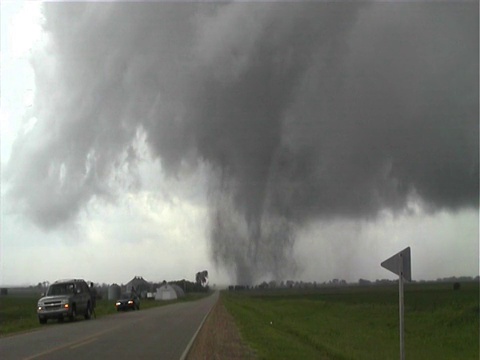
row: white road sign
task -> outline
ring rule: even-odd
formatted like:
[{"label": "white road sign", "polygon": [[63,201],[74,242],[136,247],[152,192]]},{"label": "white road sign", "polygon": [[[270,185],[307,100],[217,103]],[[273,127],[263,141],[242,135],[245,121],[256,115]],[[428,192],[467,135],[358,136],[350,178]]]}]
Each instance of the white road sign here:
[{"label": "white road sign", "polygon": [[410,247],[408,247],[386,260],[381,263],[381,266],[390,271],[398,275],[403,277],[407,281],[411,281],[411,254]]}]

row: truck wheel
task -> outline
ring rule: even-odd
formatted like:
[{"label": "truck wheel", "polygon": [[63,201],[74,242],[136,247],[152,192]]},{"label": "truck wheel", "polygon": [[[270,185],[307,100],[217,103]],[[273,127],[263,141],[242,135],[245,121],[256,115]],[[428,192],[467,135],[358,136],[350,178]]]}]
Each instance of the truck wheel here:
[{"label": "truck wheel", "polygon": [[85,319],[88,320],[91,318],[91,308],[90,303],[88,303],[86,311],[84,315]]},{"label": "truck wheel", "polygon": [[76,309],[75,304],[72,308],[72,309],[71,313],[69,317],[70,321],[75,321],[77,313],[76,315]]}]

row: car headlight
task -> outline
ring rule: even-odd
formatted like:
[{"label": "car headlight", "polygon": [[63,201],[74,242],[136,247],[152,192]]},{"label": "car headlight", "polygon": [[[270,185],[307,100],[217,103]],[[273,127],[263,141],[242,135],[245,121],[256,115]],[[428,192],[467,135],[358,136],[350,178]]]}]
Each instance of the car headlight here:
[{"label": "car headlight", "polygon": [[133,304],[133,302],[134,301],[130,300],[129,299],[128,304]]},{"label": "car headlight", "polygon": [[121,305],[121,302],[115,302],[117,303],[114,305],[119,306]]},{"label": "car headlight", "polygon": [[44,308],[42,306],[38,305],[37,308],[38,311],[40,311]]}]

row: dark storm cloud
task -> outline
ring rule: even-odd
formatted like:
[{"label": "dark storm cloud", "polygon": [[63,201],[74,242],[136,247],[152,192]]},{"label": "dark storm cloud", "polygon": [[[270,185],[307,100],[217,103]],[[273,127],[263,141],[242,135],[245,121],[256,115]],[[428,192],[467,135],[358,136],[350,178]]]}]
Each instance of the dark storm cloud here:
[{"label": "dark storm cloud", "polygon": [[411,201],[421,201],[429,211],[478,206],[478,3],[350,4],[330,3],[144,4],[46,4],[45,8],[46,28],[51,37],[50,49],[34,58],[37,92],[35,111],[39,121],[34,129],[18,137],[6,175],[19,207],[41,226],[49,229],[72,219],[93,197],[116,198],[111,188],[112,173],[133,171],[138,160],[132,146],[140,130],[146,134],[146,141],[167,175],[180,176],[182,167],[194,167],[202,161],[210,165],[211,252],[216,261],[231,269],[239,282],[249,283],[264,275],[279,278],[296,270],[291,255],[296,230],[310,220],[321,218],[373,219],[381,210],[404,211]]}]

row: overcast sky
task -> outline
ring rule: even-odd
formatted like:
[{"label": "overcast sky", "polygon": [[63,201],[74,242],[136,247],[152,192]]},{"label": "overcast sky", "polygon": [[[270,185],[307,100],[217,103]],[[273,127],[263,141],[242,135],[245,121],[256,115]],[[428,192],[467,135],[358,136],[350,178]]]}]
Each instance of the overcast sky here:
[{"label": "overcast sky", "polygon": [[270,279],[315,281],[396,278],[379,263],[409,245],[412,250],[412,277],[417,280],[462,275],[477,276],[479,271],[478,2],[369,2],[104,3],[40,3],[1,2],[1,201],[0,285],[31,284],[75,276],[97,282],[125,283],[137,275],[151,281],[187,279],[193,281],[197,271],[209,270],[211,284],[254,283]]}]

